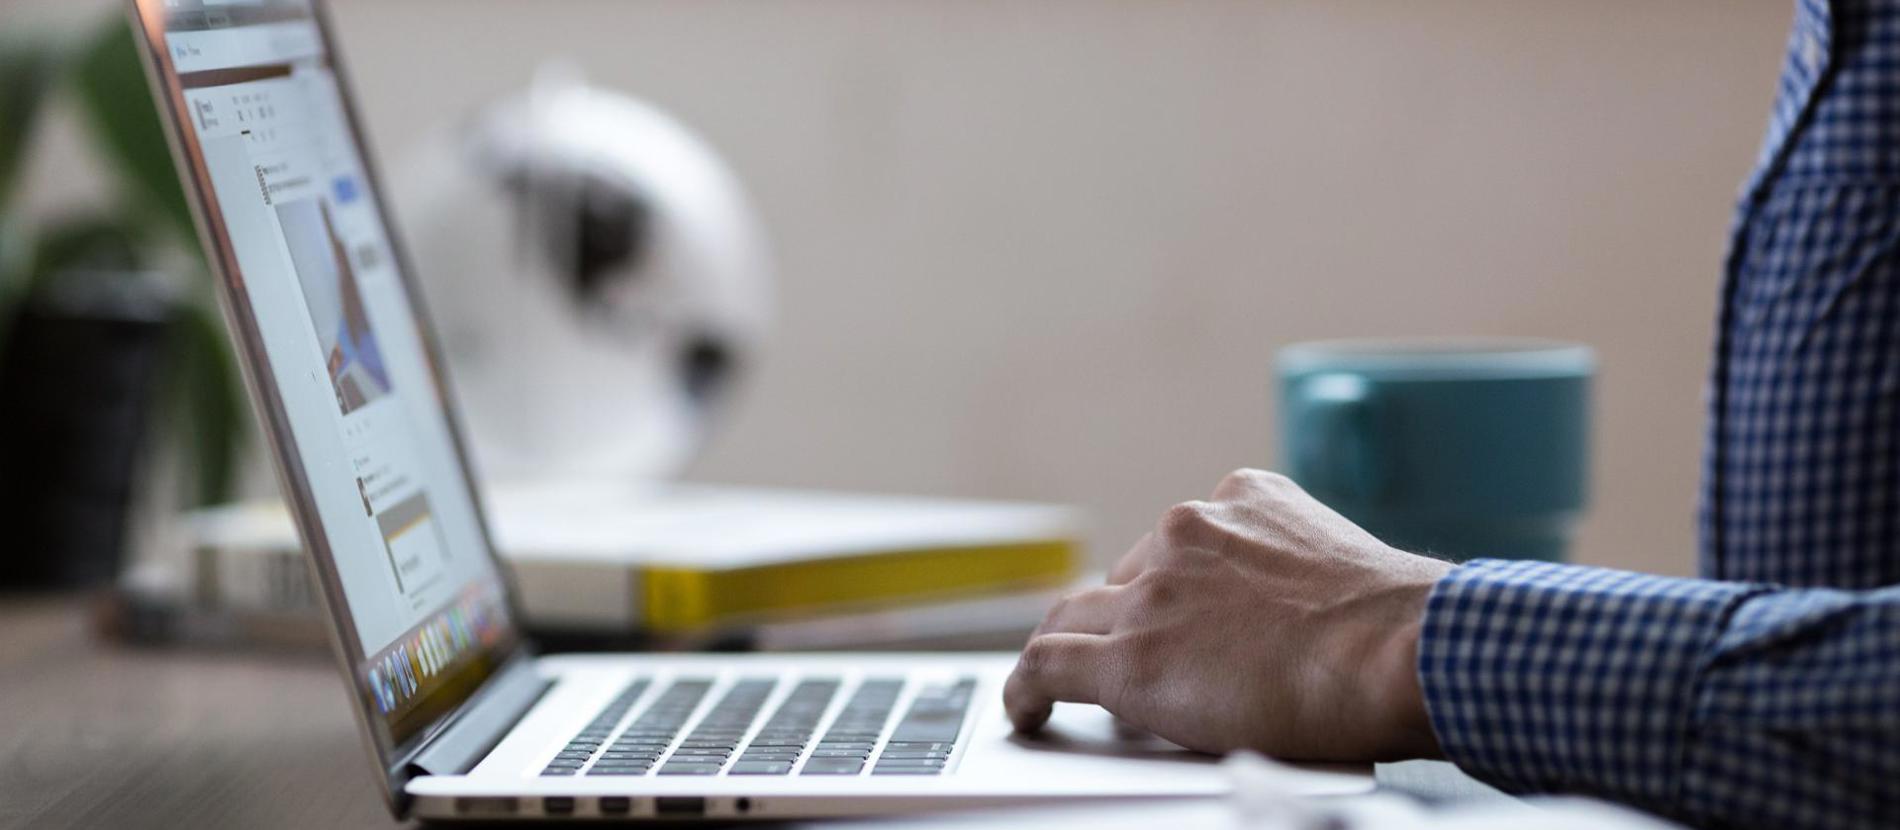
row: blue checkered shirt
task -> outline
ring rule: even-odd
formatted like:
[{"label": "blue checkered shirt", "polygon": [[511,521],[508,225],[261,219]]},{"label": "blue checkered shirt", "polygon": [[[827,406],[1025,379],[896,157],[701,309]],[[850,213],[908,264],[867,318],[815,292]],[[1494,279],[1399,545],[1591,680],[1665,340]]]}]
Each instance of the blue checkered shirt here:
[{"label": "blue checkered shirt", "polygon": [[1699,825],[1767,827],[1900,827],[1900,0],[1800,0],[1763,154],[1740,199],[1725,279],[1712,382],[1701,516],[1703,581],[1543,563],[1480,560],[1461,566],[1435,586],[1423,625],[1419,669],[1430,717],[1445,753],[1467,771],[1509,790],[1586,792],[1625,801]]}]

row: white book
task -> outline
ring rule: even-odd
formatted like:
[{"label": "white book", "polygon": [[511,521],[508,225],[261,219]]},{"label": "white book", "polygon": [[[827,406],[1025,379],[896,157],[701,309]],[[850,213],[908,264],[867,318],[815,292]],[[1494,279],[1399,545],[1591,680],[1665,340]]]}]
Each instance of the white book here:
[{"label": "white book", "polygon": [[[585,482],[494,487],[484,505],[497,547],[512,570],[530,623],[569,628],[602,628],[673,635],[906,606],[949,603],[985,595],[1041,591],[1072,582],[1085,560],[1083,523],[1075,510],[1052,505],[697,485],[645,486],[619,483]],[[278,610],[316,609],[296,532],[285,508],[277,502],[251,502],[200,510],[186,517],[184,539],[194,568],[193,593],[201,605]]]}]

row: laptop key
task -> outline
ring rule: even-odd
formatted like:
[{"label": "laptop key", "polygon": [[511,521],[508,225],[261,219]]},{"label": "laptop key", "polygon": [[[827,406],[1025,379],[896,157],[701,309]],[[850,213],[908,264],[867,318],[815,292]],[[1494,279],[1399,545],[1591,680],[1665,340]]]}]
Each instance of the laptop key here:
[{"label": "laptop key", "polygon": [[671,762],[660,768],[657,773],[662,776],[677,775],[717,775],[723,765],[719,763],[685,763]]},{"label": "laptop key", "polygon": [[888,764],[894,766],[943,766],[947,761],[947,757],[901,758],[887,758],[880,756],[877,763],[881,765]]},{"label": "laptop key", "polygon": [[742,761],[734,764],[728,774],[733,775],[786,775],[790,773],[793,765],[790,761]]},{"label": "laptop key", "polygon": [[814,758],[806,763],[800,774],[811,775],[857,775],[862,769],[865,762],[855,759],[833,758],[820,759]]},{"label": "laptop key", "polygon": [[950,751],[955,747],[953,742],[907,742],[893,741],[886,744],[886,751]]}]

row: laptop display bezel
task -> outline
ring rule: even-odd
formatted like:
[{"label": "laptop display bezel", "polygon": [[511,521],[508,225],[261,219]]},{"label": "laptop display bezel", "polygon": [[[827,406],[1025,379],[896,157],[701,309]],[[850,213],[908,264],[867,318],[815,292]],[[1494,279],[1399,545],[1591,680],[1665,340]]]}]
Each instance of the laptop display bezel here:
[{"label": "laptop display bezel", "polygon": [[365,656],[348,606],[282,398],[268,365],[262,334],[258,329],[198,141],[186,122],[184,88],[166,47],[165,0],[126,0],[129,20],[207,260],[243,376],[275,462],[279,482],[303,542],[329,618],[332,646],[345,678],[360,733],[377,766],[385,800],[394,814],[405,815],[409,801],[403,789],[423,748],[468,709],[490,682],[533,656],[530,644],[518,627],[521,606],[511,575],[497,554],[483,510],[465,435],[454,406],[441,352],[403,244],[385,200],[378,168],[370,153],[351,82],[336,43],[324,0],[309,0],[313,23],[337,87],[350,138],[361,161],[366,193],[382,216],[383,231],[420,338],[434,389],[479,526],[482,555],[488,558],[506,607],[499,640],[484,656],[488,670],[459,697],[448,700],[441,714],[400,742],[391,741],[362,680]]}]

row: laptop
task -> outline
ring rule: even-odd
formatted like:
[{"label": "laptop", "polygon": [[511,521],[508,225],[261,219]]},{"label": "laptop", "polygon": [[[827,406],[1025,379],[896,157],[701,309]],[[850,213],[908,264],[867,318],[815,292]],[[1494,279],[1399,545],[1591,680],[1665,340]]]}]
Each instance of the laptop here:
[{"label": "laptop", "polygon": [[[130,0],[130,15],[250,390],[330,617],[335,648],[372,766],[394,815],[450,820],[765,818],[840,816],[1081,799],[1215,795],[1229,788],[1214,760],[1148,739],[1122,737],[1101,709],[1064,706],[1041,737],[1013,736],[999,701],[1014,654],[542,655],[521,631],[512,588],[487,533],[436,345],[392,230],[323,10],[312,0]],[[1362,790],[1366,775],[1311,772],[1300,785],[1312,793]]]}]

